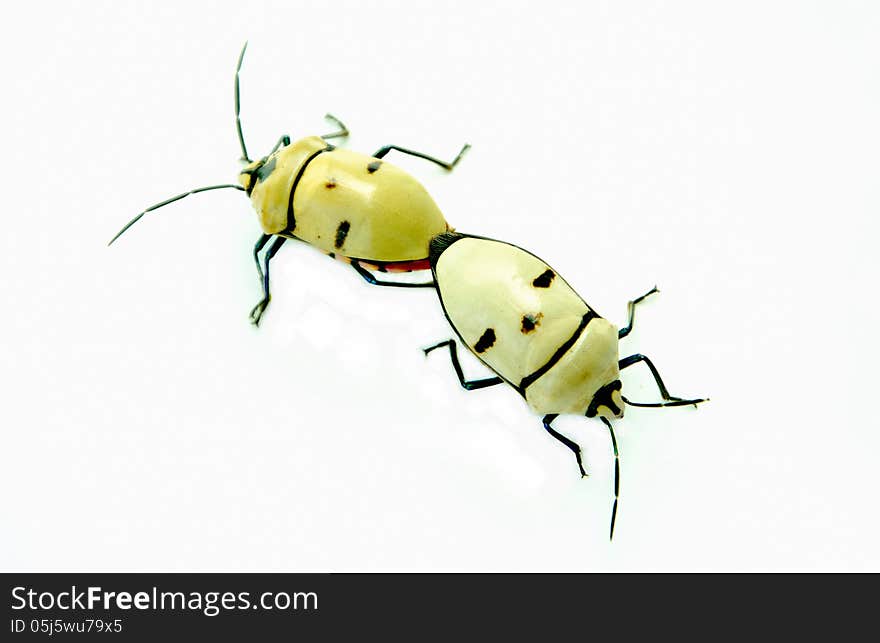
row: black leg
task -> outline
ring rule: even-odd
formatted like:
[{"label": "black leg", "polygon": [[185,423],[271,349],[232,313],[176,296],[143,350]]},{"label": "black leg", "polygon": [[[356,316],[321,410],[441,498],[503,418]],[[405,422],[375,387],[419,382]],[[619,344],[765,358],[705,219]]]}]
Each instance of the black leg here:
[{"label": "black leg", "polygon": [[331,114],[327,113],[324,118],[335,124],[339,128],[337,131],[320,136],[325,140],[337,138],[347,137],[350,133],[346,126],[337,118]]},{"label": "black leg", "polygon": [[395,145],[391,145],[380,148],[373,156],[378,159],[383,158],[386,154],[392,150],[396,150],[402,153],[424,159],[440,166],[448,170],[452,170],[470,147],[470,144],[465,144],[460,151],[454,160],[450,162],[446,162],[422,153],[400,147]]},{"label": "black leg", "polygon": [[260,281],[263,282],[263,272],[259,257],[259,253],[268,241],[273,235],[262,234],[254,246],[253,255]]},{"label": "black leg", "polygon": [[619,489],[619,481],[620,473],[618,448],[616,438],[611,424],[609,420],[603,416],[599,418],[605,423],[609,430],[611,437],[615,461],[614,496],[614,500],[611,519],[609,540],[613,539],[614,530],[618,505]]},{"label": "black leg", "polygon": [[571,450],[572,450],[576,457],[577,463],[582,477],[587,477],[588,474],[586,473],[582,464],[581,451],[579,445],[552,429],[551,424],[558,416],[558,414],[547,414],[542,420],[544,428],[555,438],[561,442]]},{"label": "black leg", "polygon": [[290,137],[287,135],[282,135],[278,141],[267,156],[274,154],[279,148],[289,146],[290,144]]},{"label": "black leg", "polygon": [[649,358],[640,354],[634,354],[619,361],[619,369],[623,370],[628,367],[640,362],[644,362],[649,368],[660,391],[661,395],[666,402],[664,403],[644,403],[632,402],[624,397],[624,402],[632,406],[651,407],[679,406],[694,405],[708,400],[705,399],[695,399],[689,400],[670,395],[657,370]]},{"label": "black leg", "polygon": [[499,377],[494,377],[477,380],[465,380],[462,369],[457,356],[457,345],[454,339],[450,339],[439,343],[433,346],[423,349],[425,355],[438,348],[446,346],[449,351],[451,362],[462,387],[468,391],[480,389],[503,383],[503,380]]},{"label": "black leg", "polygon": [[[264,295],[260,302],[253,308],[250,314],[251,322],[258,327],[262,316],[271,299],[270,288],[270,279],[269,264],[271,260],[287,239],[284,237],[277,237],[264,256],[264,268],[262,272],[263,282],[263,289]],[[261,239],[258,244],[262,241],[264,245],[265,241]]]},{"label": "black leg", "polygon": [[351,262],[351,266],[363,277],[366,282],[372,285],[392,287],[409,288],[417,288],[436,287],[433,281],[425,283],[393,282],[377,280],[375,276],[363,267],[357,260]]},{"label": "black leg", "polygon": [[631,332],[634,320],[634,316],[635,306],[652,294],[659,292],[655,285],[650,291],[638,298],[629,302],[628,303],[628,321],[627,325],[619,330],[619,338],[622,338],[626,336]]}]

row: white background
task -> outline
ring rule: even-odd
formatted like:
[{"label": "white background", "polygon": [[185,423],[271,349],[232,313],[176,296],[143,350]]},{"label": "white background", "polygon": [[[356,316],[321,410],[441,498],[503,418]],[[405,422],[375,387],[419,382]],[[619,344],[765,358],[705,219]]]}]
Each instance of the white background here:
[{"label": "white background", "polygon": [[[2,372],[0,570],[879,570],[876,284],[880,170],[880,9],[873,2],[603,3],[350,3],[149,3],[19,4],[0,27],[3,68]],[[674,394],[712,397],[701,409],[632,409],[617,426],[622,466],[620,513],[614,543],[608,543],[613,464],[607,430],[596,420],[563,416],[556,426],[584,446],[590,478],[579,480],[571,453],[551,438],[515,392],[503,387],[468,393],[458,387],[445,354],[424,359],[419,348],[451,335],[433,292],[370,288],[348,268],[303,245],[286,244],[273,263],[274,300],[260,329],[250,327],[246,314],[261,295],[249,252],[260,231],[247,199],[233,190],[196,195],[147,216],[109,250],[105,242],[141,208],[193,187],[235,181],[239,152],[232,119],[232,72],[243,40],[251,41],[242,76],[243,124],[252,156],[264,154],[283,132],[295,137],[327,131],[321,115],[330,110],[350,125],[350,148],[369,153],[390,142],[451,158],[466,140],[474,147],[451,175],[417,159],[388,157],[420,178],[457,229],[520,244],[548,261],[603,315],[622,324],[628,300],[658,283],[662,294],[644,305],[622,352],[651,355]],[[648,374],[635,367],[624,376],[631,399],[658,399]],[[464,368],[474,378],[486,372],[470,358]]]}]

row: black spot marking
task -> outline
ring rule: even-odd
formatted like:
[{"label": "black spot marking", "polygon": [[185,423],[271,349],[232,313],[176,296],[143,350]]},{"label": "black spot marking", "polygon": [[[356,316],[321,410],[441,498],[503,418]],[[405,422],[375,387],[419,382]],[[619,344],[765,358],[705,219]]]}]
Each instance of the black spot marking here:
[{"label": "black spot marking", "polygon": [[381,166],[382,165],[382,161],[376,160],[368,164],[367,168],[368,172],[372,174],[373,173],[377,171]]},{"label": "black spot marking", "polygon": [[538,325],[540,325],[544,313],[539,313],[535,315],[528,314],[522,317],[521,332],[524,334],[528,334],[534,331]]},{"label": "black spot marking", "polygon": [[276,158],[272,156],[268,161],[264,163],[254,171],[253,175],[256,176],[259,181],[264,182],[270,175],[274,170],[276,166]]},{"label": "black spot marking", "polygon": [[350,228],[350,221],[342,221],[339,225],[336,232],[335,245],[336,249],[341,249],[349,232]]},{"label": "black spot marking", "polygon": [[330,258],[334,258],[335,260],[335,256],[336,256],[334,252],[330,252],[329,255]]},{"label": "black spot marking", "polygon": [[337,182],[336,184],[335,179],[331,178],[330,180],[329,178],[325,184],[325,188],[329,189],[333,189],[337,186]]},{"label": "black spot marking", "polygon": [[541,288],[548,288],[552,282],[555,277],[555,273],[552,270],[548,269],[540,275],[534,279],[532,283],[534,287]]},{"label": "black spot marking", "polygon": [[474,346],[474,350],[478,353],[483,353],[494,345],[496,340],[494,329],[488,327]]}]

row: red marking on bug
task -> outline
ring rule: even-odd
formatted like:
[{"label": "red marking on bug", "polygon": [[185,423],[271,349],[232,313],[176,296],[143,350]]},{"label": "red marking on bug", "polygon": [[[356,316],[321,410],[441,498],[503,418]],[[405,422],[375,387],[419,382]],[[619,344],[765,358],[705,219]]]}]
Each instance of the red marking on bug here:
[{"label": "red marking on bug", "polygon": [[[360,265],[368,270],[382,272],[388,272],[401,273],[425,270],[430,270],[430,260],[428,258],[398,262],[378,262],[356,259]],[[336,253],[326,253],[332,255],[336,259],[346,263],[351,264],[353,259]]]}]

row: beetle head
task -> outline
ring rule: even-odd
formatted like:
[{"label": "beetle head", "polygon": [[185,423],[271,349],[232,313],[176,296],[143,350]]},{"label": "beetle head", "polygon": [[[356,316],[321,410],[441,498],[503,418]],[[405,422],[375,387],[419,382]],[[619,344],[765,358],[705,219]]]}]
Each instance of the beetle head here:
[{"label": "beetle head", "polygon": [[603,386],[597,390],[592,399],[586,413],[586,417],[593,417],[598,416],[608,419],[622,418],[624,414],[624,404],[621,392],[622,384],[619,378]]},{"label": "beetle head", "polygon": [[261,171],[266,163],[267,157],[252,162],[243,167],[239,174],[238,180],[240,185],[244,188],[249,196],[254,188],[258,179],[261,178]]}]

